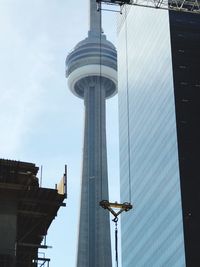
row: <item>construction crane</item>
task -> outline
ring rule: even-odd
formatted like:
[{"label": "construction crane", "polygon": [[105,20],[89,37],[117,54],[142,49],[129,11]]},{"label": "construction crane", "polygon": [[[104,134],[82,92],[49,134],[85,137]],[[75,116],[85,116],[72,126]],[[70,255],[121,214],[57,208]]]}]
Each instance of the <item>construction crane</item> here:
[{"label": "construction crane", "polygon": [[198,0],[96,0],[96,1],[99,6],[102,2],[102,4],[114,5],[118,5],[122,7],[124,5],[132,5],[144,7],[154,8],[161,9],[179,11],[184,12],[188,12],[199,13],[200,15],[200,1]]}]

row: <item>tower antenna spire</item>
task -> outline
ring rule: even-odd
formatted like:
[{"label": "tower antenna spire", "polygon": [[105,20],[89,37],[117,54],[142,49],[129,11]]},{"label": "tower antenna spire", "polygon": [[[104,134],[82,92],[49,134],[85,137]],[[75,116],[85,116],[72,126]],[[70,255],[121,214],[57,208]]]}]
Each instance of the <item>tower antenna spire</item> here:
[{"label": "tower antenna spire", "polygon": [[100,33],[101,25],[101,19],[100,15],[101,16],[100,12],[97,11],[97,5],[96,0],[89,0],[89,30],[91,34],[91,31],[94,35],[94,33],[98,34]]}]

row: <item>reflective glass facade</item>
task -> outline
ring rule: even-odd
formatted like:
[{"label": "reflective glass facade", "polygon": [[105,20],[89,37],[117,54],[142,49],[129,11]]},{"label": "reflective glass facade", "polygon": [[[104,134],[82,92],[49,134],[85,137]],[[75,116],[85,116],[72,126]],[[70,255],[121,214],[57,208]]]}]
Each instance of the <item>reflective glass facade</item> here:
[{"label": "reflective glass facade", "polygon": [[200,132],[199,121],[200,107],[199,103],[200,95],[200,42],[200,15],[194,13],[172,12],[169,13],[170,24],[171,44],[173,69],[174,91],[175,99],[176,119],[178,143],[180,177],[182,197],[183,220],[186,262],[186,266],[195,267],[200,265],[200,226],[200,214],[199,210],[200,202],[200,196],[199,191],[200,185],[199,172],[200,160],[199,156],[200,146]]},{"label": "reflective glass facade", "polygon": [[132,211],[122,214],[122,267],[181,267],[186,266],[185,257],[180,179],[176,121],[173,74],[170,35],[169,16],[167,11],[137,7],[132,7],[127,10],[128,14],[125,22],[123,15],[119,20],[118,27],[118,44],[119,104],[120,142],[121,202],[132,200],[134,207]]}]

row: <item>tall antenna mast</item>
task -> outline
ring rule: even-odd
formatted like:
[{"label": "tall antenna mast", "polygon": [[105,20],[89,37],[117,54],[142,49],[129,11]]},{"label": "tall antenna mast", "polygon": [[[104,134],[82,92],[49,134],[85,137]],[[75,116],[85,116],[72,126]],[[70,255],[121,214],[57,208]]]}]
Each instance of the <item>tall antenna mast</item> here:
[{"label": "tall antenna mast", "polygon": [[100,21],[101,21],[100,17],[100,15],[101,17],[100,12],[97,11],[97,6],[96,1],[92,0],[89,0],[89,26],[90,32],[92,32],[99,33],[100,27]]}]

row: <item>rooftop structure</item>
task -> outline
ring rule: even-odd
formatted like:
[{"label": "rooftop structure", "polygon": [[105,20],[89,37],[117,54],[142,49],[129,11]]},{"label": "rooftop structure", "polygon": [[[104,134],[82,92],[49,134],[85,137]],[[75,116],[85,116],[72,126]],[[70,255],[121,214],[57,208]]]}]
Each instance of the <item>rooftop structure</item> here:
[{"label": "rooftop structure", "polygon": [[60,192],[56,189],[50,189],[39,187],[38,179],[36,176],[39,168],[35,166],[35,164],[24,162],[0,159],[0,164],[0,266],[5,267],[32,267],[49,266],[50,259],[43,257],[45,256],[40,257],[38,253],[38,248],[47,248],[46,244],[40,245],[47,235],[47,231],[51,223],[57,214],[58,210],[61,206],[66,206],[63,202],[66,197],[65,191]]}]

